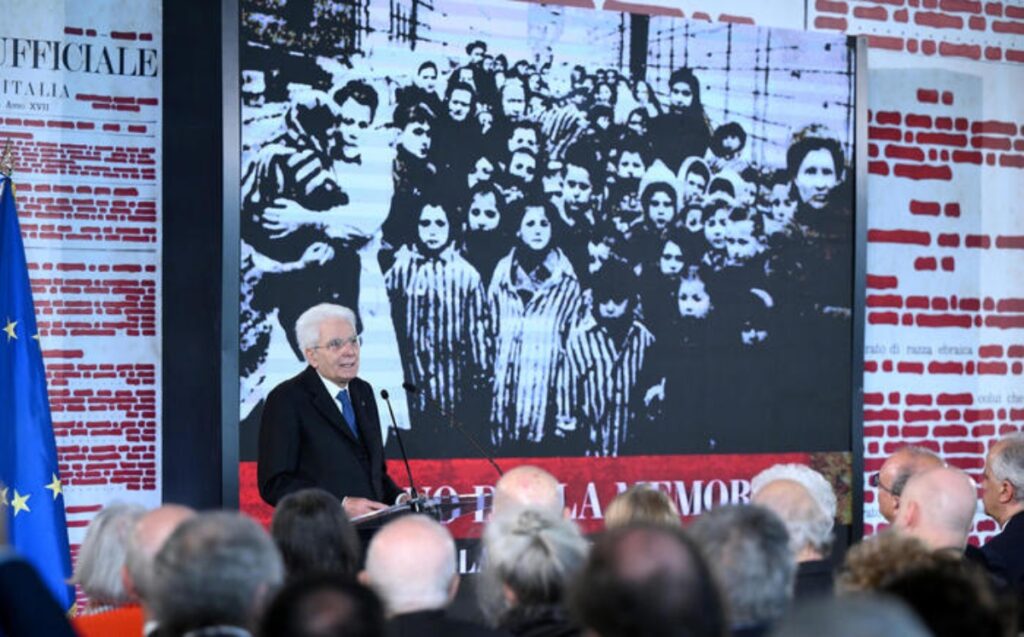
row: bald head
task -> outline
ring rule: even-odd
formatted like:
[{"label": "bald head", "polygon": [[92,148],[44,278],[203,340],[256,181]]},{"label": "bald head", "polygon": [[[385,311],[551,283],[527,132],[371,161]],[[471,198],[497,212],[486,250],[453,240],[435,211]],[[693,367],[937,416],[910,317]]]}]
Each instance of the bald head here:
[{"label": "bald head", "polygon": [[418,611],[441,609],[448,605],[457,590],[456,555],[454,542],[448,531],[439,523],[423,515],[407,515],[386,525],[375,535],[368,548],[365,571],[362,575],[364,582],[374,588],[384,601],[390,616]]},{"label": "bald head", "polygon": [[900,508],[894,524],[900,530],[918,538],[932,549],[955,548],[962,551],[966,545],[976,508],[977,500],[976,486],[969,476],[960,469],[946,466],[927,470],[913,475],[908,481],[901,496]]},{"label": "bald head", "polygon": [[900,507],[901,494],[910,477],[918,473],[943,466],[943,460],[933,452],[925,448],[916,446],[908,446],[900,449],[891,455],[884,463],[879,471],[878,500],[880,514],[890,523],[894,522]]},{"label": "bald head", "polygon": [[502,512],[522,508],[530,508],[543,510],[558,515],[563,514],[564,504],[564,497],[557,479],[547,471],[533,465],[522,465],[507,472],[496,482],[493,504],[493,513],[499,516]]},{"label": "bald head", "polygon": [[780,479],[770,482],[754,493],[750,502],[763,506],[777,514],[784,522],[790,537],[790,547],[799,562],[824,559],[831,545],[833,521],[823,510],[805,486],[794,480]]},{"label": "bald head", "polygon": [[135,525],[128,542],[124,575],[126,587],[130,587],[145,604],[147,581],[152,570],[155,556],[164,545],[168,537],[185,521],[195,516],[196,512],[188,507],[175,504],[169,504],[157,508],[143,515]]}]

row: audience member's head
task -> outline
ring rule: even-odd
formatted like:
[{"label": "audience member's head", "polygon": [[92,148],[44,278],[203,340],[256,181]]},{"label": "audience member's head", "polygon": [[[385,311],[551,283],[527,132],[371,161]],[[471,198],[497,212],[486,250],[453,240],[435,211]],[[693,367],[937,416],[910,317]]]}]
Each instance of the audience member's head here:
[{"label": "audience member's head", "polygon": [[903,532],[918,538],[933,550],[952,548],[960,552],[965,548],[972,525],[977,503],[977,493],[975,484],[968,475],[958,468],[946,466],[927,470],[912,476],[906,484],[901,496],[901,503],[893,526]]},{"label": "audience member's head", "polygon": [[1005,525],[1010,518],[1024,510],[1024,434],[1015,434],[1004,438],[993,444],[987,456],[982,485],[982,496],[985,512],[1001,525]]},{"label": "audience member's head", "polygon": [[383,605],[373,591],[349,578],[335,573],[320,573],[293,580],[282,589],[269,606],[263,620],[260,634],[264,637],[379,637],[385,634],[385,622]]},{"label": "audience member's head", "polygon": [[454,541],[449,533],[440,523],[421,515],[406,515],[384,526],[373,538],[367,551],[365,570],[360,577],[380,595],[390,617],[419,611],[442,609],[448,605],[457,591],[459,580],[456,568],[456,553]]},{"label": "audience member's head", "polygon": [[939,555],[916,538],[889,530],[868,538],[850,548],[846,555],[844,563],[836,579],[836,591],[841,594],[877,591],[883,584],[896,574],[933,563]]},{"label": "audience member's head", "polygon": [[831,549],[836,511],[836,497],[830,484],[819,472],[800,464],[779,464],[768,468],[756,475],[751,482],[752,502],[774,511],[785,523],[790,539],[790,545],[798,561],[820,560],[828,556]]},{"label": "audience member's head", "polygon": [[638,484],[617,495],[608,506],[605,512],[605,529],[617,528],[639,523],[643,524],[681,526],[678,510],[665,492],[645,484]]},{"label": "audience member's head", "polygon": [[980,567],[949,553],[941,553],[931,562],[896,574],[882,584],[879,591],[899,598],[910,606],[936,637],[959,637],[967,635],[974,637],[1013,637],[1017,634],[1016,625],[1017,621],[1013,603],[997,594],[990,579]]},{"label": "audience member's head", "polygon": [[211,626],[231,626],[254,630],[266,602],[284,578],[283,563],[271,538],[255,521],[239,513],[217,511],[199,514],[179,525],[156,556],[152,578],[147,585],[152,593],[152,607],[163,634],[177,635]]},{"label": "audience member's head", "polygon": [[682,529],[663,526],[638,526],[610,530],[598,538],[570,596],[570,604],[581,623],[593,634],[599,637],[724,637],[728,629],[722,597],[701,552]]},{"label": "audience member's head", "polygon": [[125,563],[122,575],[127,589],[140,599],[143,608],[150,612],[149,580],[151,580],[156,556],[170,535],[177,529],[180,524],[196,515],[193,509],[178,504],[166,504],[146,513],[136,522],[127,542]]},{"label": "audience member's head", "polygon": [[589,548],[587,542],[573,522],[554,512],[531,509],[522,509],[515,513],[496,517],[486,527],[483,537],[483,552],[485,556],[479,589],[481,606],[489,621],[495,625],[509,625],[528,620],[535,615],[544,615],[563,605],[565,595],[570,583],[582,568]]},{"label": "audience member's head", "polygon": [[134,593],[126,589],[122,573],[126,558],[126,546],[135,524],[145,511],[140,505],[118,503],[107,506],[98,513],[90,523],[84,540],[79,550],[73,576],[71,582],[81,587],[82,591],[89,599],[89,607],[118,606],[134,601]]},{"label": "audience member's head", "polygon": [[564,514],[564,495],[556,478],[544,469],[530,465],[522,465],[506,472],[495,485],[492,508],[494,515],[500,515],[504,512],[526,507],[550,511],[556,514]]},{"label": "audience member's head", "polygon": [[793,595],[796,569],[796,564],[785,525],[774,512],[757,505],[736,505],[719,507],[701,515],[689,528],[695,540],[702,548],[726,598],[730,619],[734,628],[772,624],[781,617],[786,610]]},{"label": "audience member's head", "polygon": [[819,598],[800,605],[782,621],[777,629],[772,633],[773,637],[870,637],[933,637],[913,612],[898,600],[883,596],[867,595],[857,595],[837,598]]},{"label": "audience member's head", "polygon": [[895,520],[900,502],[900,496],[911,475],[932,468],[943,466],[943,461],[933,452],[927,448],[916,446],[906,446],[893,453],[884,463],[878,472],[871,477],[871,485],[878,488],[878,501],[879,511],[886,520],[891,523]]},{"label": "audience member's head", "polygon": [[306,489],[291,494],[281,499],[274,511],[270,532],[281,553],[288,576],[293,578],[316,572],[336,573],[353,577],[359,571],[360,553],[358,539],[345,513],[340,501],[333,495],[321,489]]}]

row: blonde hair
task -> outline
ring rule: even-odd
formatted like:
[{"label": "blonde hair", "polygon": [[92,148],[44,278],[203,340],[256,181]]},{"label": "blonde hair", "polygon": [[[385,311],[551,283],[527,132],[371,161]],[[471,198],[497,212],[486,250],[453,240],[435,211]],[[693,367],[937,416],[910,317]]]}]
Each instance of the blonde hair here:
[{"label": "blonde hair", "polygon": [[667,494],[646,484],[638,484],[617,495],[609,505],[605,513],[605,528],[610,529],[623,527],[632,524],[641,523],[657,525],[681,526],[679,512]]},{"label": "blonde hair", "polygon": [[942,556],[932,551],[918,539],[889,529],[873,537],[866,538],[847,552],[845,561],[836,578],[836,593],[841,594],[866,593],[879,591],[890,581],[902,574],[923,567],[932,567]]}]

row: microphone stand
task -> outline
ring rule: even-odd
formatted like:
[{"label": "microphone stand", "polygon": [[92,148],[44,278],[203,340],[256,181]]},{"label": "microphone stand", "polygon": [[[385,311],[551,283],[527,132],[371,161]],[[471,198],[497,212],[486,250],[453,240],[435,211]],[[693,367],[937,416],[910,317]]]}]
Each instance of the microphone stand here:
[{"label": "microphone stand", "polygon": [[[482,457],[488,461],[501,478],[504,474],[502,470],[493,457],[470,433],[465,430],[461,422],[456,419],[453,413],[447,412],[435,406],[434,409],[443,416],[448,418],[450,427],[457,431],[472,444]],[[408,393],[414,395],[418,393],[418,388],[411,383],[407,382],[402,385]]]},{"label": "microphone stand", "polygon": [[392,406],[390,402],[388,390],[382,388],[380,393],[387,405],[394,433],[398,442],[400,451],[407,475],[409,481],[411,496],[409,503],[412,510],[417,513],[421,512],[423,503],[415,486],[410,465],[402,439],[396,421]]}]

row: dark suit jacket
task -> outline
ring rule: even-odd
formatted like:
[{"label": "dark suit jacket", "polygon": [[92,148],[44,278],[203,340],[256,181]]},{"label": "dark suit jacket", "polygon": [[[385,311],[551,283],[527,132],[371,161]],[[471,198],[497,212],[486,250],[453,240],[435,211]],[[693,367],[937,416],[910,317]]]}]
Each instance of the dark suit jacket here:
[{"label": "dark suit jacket", "polygon": [[1024,512],[1015,515],[1008,521],[1001,533],[990,539],[981,549],[987,565],[991,572],[1002,579],[1020,595],[1024,595]]},{"label": "dark suit jacket", "polygon": [[436,636],[457,637],[508,637],[508,633],[492,629],[479,625],[448,617],[443,610],[435,610],[408,613],[395,616],[388,621],[387,632],[388,637],[432,637]]},{"label": "dark suit jacket", "polygon": [[387,474],[379,417],[372,386],[358,378],[351,381],[348,386],[360,434],[359,440],[350,431],[334,398],[330,396],[315,369],[308,366],[304,371],[274,388],[269,395],[261,418],[258,455],[258,480],[261,497],[273,506],[285,495],[305,488],[316,487],[323,488],[340,499],[348,496],[361,497],[392,504],[402,491]]},{"label": "dark suit jacket", "polygon": [[0,552],[0,634],[12,637],[19,635],[44,635],[58,637],[74,637],[75,633],[56,600],[52,597],[34,568],[25,561],[5,552]]}]

